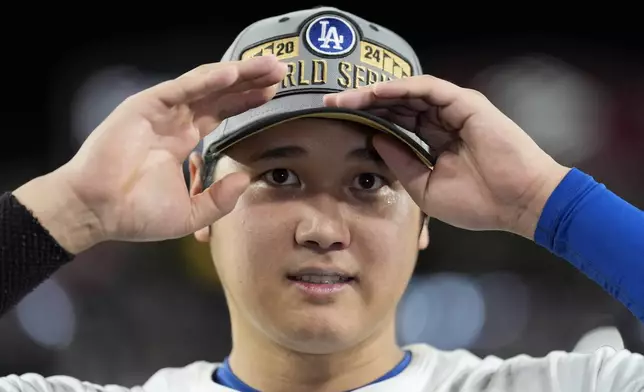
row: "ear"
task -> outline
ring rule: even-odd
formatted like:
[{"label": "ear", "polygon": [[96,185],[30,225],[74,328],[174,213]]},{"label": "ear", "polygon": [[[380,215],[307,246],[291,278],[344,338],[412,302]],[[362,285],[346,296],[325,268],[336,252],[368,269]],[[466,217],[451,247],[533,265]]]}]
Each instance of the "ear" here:
[{"label": "ear", "polygon": [[430,241],[428,223],[429,225],[429,217],[426,216],[423,221],[418,241],[418,246],[419,250],[425,250],[428,246]]},{"label": "ear", "polygon": [[[190,195],[193,196],[198,194],[203,191],[204,162],[200,154],[194,152],[190,154],[189,161],[190,185]],[[209,242],[210,232],[210,227],[205,227],[195,232],[194,235],[197,241],[202,242]]]}]

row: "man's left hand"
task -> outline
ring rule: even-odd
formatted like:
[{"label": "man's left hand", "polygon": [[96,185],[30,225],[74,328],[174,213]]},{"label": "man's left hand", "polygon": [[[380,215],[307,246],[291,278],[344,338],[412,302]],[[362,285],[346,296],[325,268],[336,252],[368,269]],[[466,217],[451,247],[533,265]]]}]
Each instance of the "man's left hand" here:
[{"label": "man's left hand", "polygon": [[440,154],[433,171],[421,163],[407,147],[387,136],[377,136],[372,143],[411,196],[425,213],[449,224],[471,230],[505,230],[533,239],[535,228],[547,199],[569,170],[556,162],[537,145],[520,127],[507,117],[479,92],[461,87],[435,77],[425,75],[390,81],[326,96],[326,106],[366,110],[415,132]]}]

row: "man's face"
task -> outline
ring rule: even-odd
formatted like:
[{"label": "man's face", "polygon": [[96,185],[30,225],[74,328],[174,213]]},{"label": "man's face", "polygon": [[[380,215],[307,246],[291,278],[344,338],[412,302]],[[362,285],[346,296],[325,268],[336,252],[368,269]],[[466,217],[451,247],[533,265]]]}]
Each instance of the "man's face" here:
[{"label": "man's face", "polygon": [[234,210],[212,226],[208,238],[207,229],[197,234],[197,238],[210,241],[212,256],[227,296],[233,327],[262,333],[276,343],[297,351],[311,353],[329,353],[349,348],[392,326],[396,306],[412,274],[419,249],[427,247],[428,237],[426,229],[421,230],[421,212],[393,175],[371,150],[368,143],[371,131],[353,123],[316,119],[303,119],[285,123],[251,137],[236,145],[217,164],[215,179],[240,170],[251,176],[251,185],[240,198]]}]

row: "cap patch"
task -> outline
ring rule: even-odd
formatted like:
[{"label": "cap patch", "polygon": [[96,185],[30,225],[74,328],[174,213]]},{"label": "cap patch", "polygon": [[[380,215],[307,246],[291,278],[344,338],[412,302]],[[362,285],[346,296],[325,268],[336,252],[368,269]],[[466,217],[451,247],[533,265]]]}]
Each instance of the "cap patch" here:
[{"label": "cap patch", "polygon": [[[279,85],[276,97],[288,94],[326,93],[361,87],[384,81],[414,76],[414,69],[411,62],[393,48],[376,38],[383,38],[393,44],[398,39],[385,32],[376,32],[370,29],[359,28],[360,24],[353,19],[332,13],[320,13],[297,25],[296,30],[283,31],[273,37],[257,36],[261,41],[241,49],[240,59],[272,54],[287,65],[287,74]],[[402,44],[398,50],[406,49]]]},{"label": "cap patch", "polygon": [[312,52],[319,55],[328,56],[344,56],[355,48],[357,41],[357,35],[353,26],[341,17],[328,15],[316,18],[310,22],[306,30],[305,34],[307,45]]}]

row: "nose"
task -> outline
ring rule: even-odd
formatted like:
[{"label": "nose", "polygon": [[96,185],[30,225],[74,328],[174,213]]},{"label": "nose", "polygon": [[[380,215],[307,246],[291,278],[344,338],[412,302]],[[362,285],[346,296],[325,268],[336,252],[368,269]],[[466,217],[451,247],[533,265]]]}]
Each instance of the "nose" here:
[{"label": "nose", "polygon": [[303,213],[302,219],[298,223],[295,234],[295,239],[298,244],[318,252],[322,252],[343,249],[349,246],[350,242],[350,231],[346,222],[346,217],[343,215],[341,205],[330,196],[326,195],[317,197]]}]

